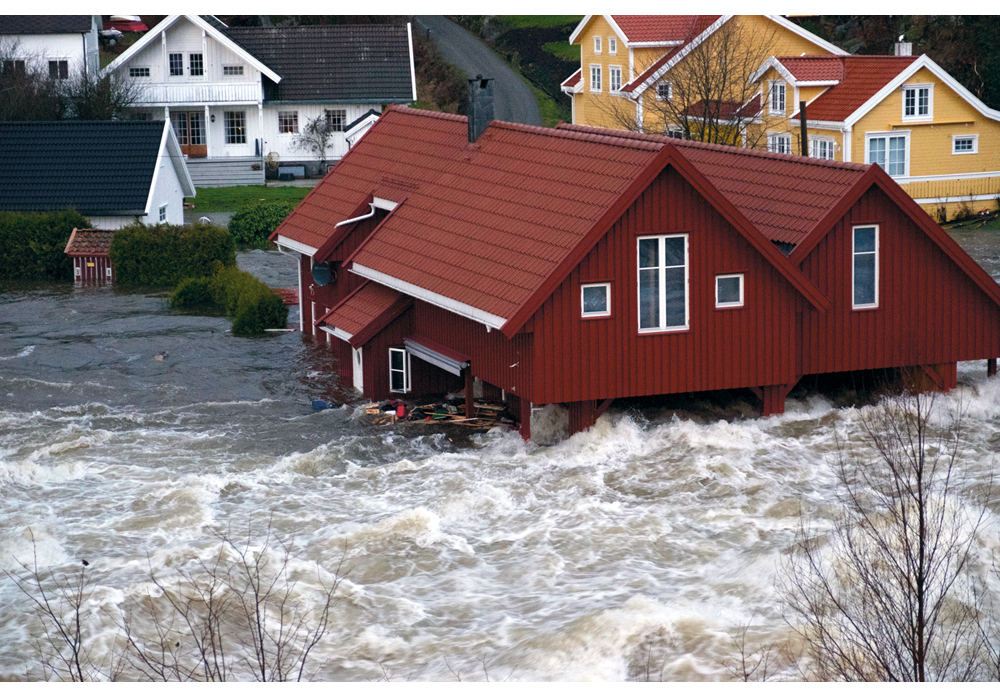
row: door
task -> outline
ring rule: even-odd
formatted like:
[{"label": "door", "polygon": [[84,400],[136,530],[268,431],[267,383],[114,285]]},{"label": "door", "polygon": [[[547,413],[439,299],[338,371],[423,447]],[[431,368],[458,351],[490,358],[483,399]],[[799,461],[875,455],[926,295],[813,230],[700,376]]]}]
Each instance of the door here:
[{"label": "door", "polygon": [[363,392],[363,372],[362,353],[361,349],[356,349],[352,348],[353,380],[354,387],[360,392]]},{"label": "door", "polygon": [[182,153],[191,158],[203,158],[207,156],[207,146],[205,132],[204,113],[200,111],[194,112],[171,112],[171,117]]}]

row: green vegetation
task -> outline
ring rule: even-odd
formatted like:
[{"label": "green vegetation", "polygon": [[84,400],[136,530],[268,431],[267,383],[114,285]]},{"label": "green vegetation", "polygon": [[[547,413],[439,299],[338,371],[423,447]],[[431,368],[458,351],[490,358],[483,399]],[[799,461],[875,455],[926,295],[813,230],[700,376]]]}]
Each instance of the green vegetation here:
[{"label": "green vegetation", "polygon": [[73,280],[73,261],[63,252],[74,228],[91,228],[90,222],[76,211],[54,211],[42,213],[28,213],[0,212],[0,279],[32,279]]},{"label": "green vegetation", "polygon": [[258,246],[268,244],[268,237],[294,209],[295,204],[290,202],[257,202],[241,208],[230,220],[228,230],[238,244]]},{"label": "green vegetation", "polygon": [[184,279],[209,276],[220,266],[235,267],[235,242],[225,228],[207,224],[197,224],[190,226],[160,225],[147,227],[139,222],[116,231],[110,252],[118,284],[129,285],[174,286]]},{"label": "green vegetation", "polygon": [[463,71],[447,62],[433,44],[420,31],[413,34],[414,66],[419,100],[411,105],[417,108],[456,114],[466,113],[467,105],[467,76]]},{"label": "green vegetation", "polygon": [[196,197],[185,199],[186,203],[194,203],[194,210],[198,212],[237,211],[251,204],[263,202],[287,202],[295,205],[313,190],[309,187],[287,186],[236,186],[234,187],[206,188],[198,189]]},{"label": "green vegetation", "polygon": [[554,127],[560,122],[571,122],[571,108],[565,104],[557,101],[529,81],[528,84],[538,104],[542,119],[542,125],[546,127]]},{"label": "green vegetation", "polygon": [[558,42],[551,42],[543,44],[543,49],[547,52],[567,62],[579,63],[581,59],[581,47],[564,41]]},{"label": "green vegetation", "polygon": [[584,15],[498,15],[497,19],[501,21],[510,29],[537,28],[556,28],[571,25],[574,27],[583,19]]},{"label": "green vegetation", "polygon": [[232,331],[233,336],[252,337],[263,335],[266,329],[285,328],[287,323],[288,309],[281,297],[251,274],[231,266],[225,267],[219,265],[212,277],[188,278],[181,282],[171,296],[171,306],[175,308],[195,307],[213,304],[225,311],[227,315],[233,318]]}]

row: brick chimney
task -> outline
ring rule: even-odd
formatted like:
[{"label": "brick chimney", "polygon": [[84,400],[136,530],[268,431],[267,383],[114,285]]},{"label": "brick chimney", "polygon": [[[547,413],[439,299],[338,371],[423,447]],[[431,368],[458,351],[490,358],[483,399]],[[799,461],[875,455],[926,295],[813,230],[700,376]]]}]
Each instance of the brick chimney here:
[{"label": "brick chimney", "polygon": [[468,105],[468,141],[474,144],[487,128],[494,117],[493,78],[483,78],[481,74],[469,80]]}]

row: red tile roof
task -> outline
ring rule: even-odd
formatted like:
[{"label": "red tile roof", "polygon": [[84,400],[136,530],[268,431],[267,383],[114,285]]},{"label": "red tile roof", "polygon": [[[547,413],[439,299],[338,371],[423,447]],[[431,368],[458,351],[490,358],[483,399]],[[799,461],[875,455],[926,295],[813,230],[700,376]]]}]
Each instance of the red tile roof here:
[{"label": "red tile roof", "polygon": [[330,327],[335,327],[351,335],[357,335],[392,307],[403,296],[398,292],[373,282],[366,282],[331,310],[316,321],[316,325],[325,324]]},{"label": "red tile roof", "polygon": [[[779,61],[788,68],[797,79],[808,80],[829,78],[802,77],[798,75],[833,74],[833,61],[841,63],[842,76],[839,83],[829,88],[807,107],[807,112],[809,120],[834,121],[843,121],[916,60],[918,56],[847,56],[814,58],[804,57],[779,57]],[[817,68],[807,68],[812,62],[820,64]],[[788,63],[794,65],[798,73],[792,70]]]},{"label": "red tile roof", "polygon": [[575,251],[602,218],[613,210],[659,155],[670,144],[767,238],[796,244],[867,167],[603,129],[572,126],[548,129],[494,121],[474,146],[467,143],[466,117],[392,107],[283,223],[275,233],[319,248],[336,223],[349,217],[370,194],[399,204],[352,257],[353,263],[509,321]]},{"label": "red tile roof", "polygon": [[582,69],[583,68],[579,69],[561,83],[560,87],[573,87],[578,84],[579,84],[582,78]]},{"label": "red tile roof", "polygon": [[613,19],[625,35],[625,39],[630,43],[639,42],[654,42],[689,41],[722,16],[715,15],[613,15]]},{"label": "red tile roof", "polygon": [[107,256],[113,240],[114,231],[98,229],[73,229],[64,252],[70,256]]},{"label": "red tile roof", "polygon": [[684,49],[684,46],[679,46],[672,49],[658,59],[634,79],[623,86],[620,91],[625,92],[630,92],[635,90],[647,80],[651,78],[657,71]]},{"label": "red tile roof", "polygon": [[737,101],[701,100],[685,108],[682,113],[686,116],[694,118],[705,118],[706,114],[718,120],[726,121],[736,118],[752,118],[761,112],[760,98],[759,94],[751,98],[745,105]]},{"label": "red tile roof", "polygon": [[782,57],[778,59],[781,63],[794,77],[798,81],[819,81],[842,80],[844,76],[844,65],[842,57],[836,56],[797,56],[793,57]]}]

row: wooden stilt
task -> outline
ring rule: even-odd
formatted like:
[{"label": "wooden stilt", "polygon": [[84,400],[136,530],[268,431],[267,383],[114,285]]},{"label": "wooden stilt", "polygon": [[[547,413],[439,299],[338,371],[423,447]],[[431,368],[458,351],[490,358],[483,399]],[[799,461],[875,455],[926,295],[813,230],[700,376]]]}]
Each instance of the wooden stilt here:
[{"label": "wooden stilt", "polygon": [[471,367],[464,369],[465,387],[465,418],[475,418],[474,397],[474,377],[471,370]]},{"label": "wooden stilt", "polygon": [[519,429],[521,435],[524,440],[530,440],[531,436],[531,428],[530,424],[531,418],[531,403],[525,397],[519,397],[520,428]]}]

